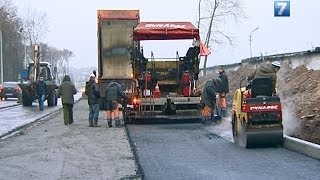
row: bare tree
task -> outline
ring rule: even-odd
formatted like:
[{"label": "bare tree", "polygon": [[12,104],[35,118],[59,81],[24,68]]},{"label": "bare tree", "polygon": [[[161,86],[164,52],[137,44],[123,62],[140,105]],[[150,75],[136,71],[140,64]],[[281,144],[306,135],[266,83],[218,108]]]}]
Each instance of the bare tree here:
[{"label": "bare tree", "polygon": [[[231,20],[235,22],[239,22],[246,17],[242,7],[242,4],[240,0],[198,0],[198,28],[204,30],[205,34],[202,34],[205,40],[204,43],[208,48],[213,47],[225,45],[226,43],[232,46],[236,45],[235,44],[235,38],[233,37],[223,30],[225,26],[226,22]],[[206,74],[207,56],[205,56],[203,71],[204,75]]]},{"label": "bare tree", "polygon": [[58,81],[59,84],[61,80],[61,76],[63,76],[67,74],[69,74],[69,62],[72,57],[74,57],[74,53],[71,51],[67,49],[60,50],[45,43],[41,43],[41,61],[49,62],[50,63],[52,68],[53,68],[53,74],[54,76]]},{"label": "bare tree", "polygon": [[74,57],[74,55],[72,51],[65,49],[63,49],[61,53],[62,53],[62,60],[63,62],[61,67],[62,69],[63,74],[65,75],[69,73],[69,64],[70,58]]},{"label": "bare tree", "polygon": [[47,17],[46,13],[44,13],[35,9],[28,9],[26,12],[24,17],[23,18],[23,24],[24,30],[26,34],[26,38],[27,38],[29,44],[32,46],[32,45],[40,43],[48,31],[47,21]]},{"label": "bare tree", "polygon": [[46,18],[46,14],[39,11],[33,9],[29,9],[24,13],[24,17],[22,19],[17,16],[17,8],[13,6],[10,0],[0,0],[0,27],[3,33],[3,44],[4,74],[5,80],[17,80],[17,76],[21,71],[23,67],[22,66],[24,51],[23,45],[25,44],[27,48],[27,52],[29,59],[33,59],[33,45],[37,44],[40,45],[40,60],[48,62],[52,65],[55,77],[60,80],[57,74],[63,75],[68,74],[69,70],[69,61],[74,55],[72,51],[66,49],[60,50],[45,43],[41,43],[44,37],[48,31]]},{"label": "bare tree", "polygon": [[26,11],[22,13],[23,15],[22,19],[23,21],[23,34],[25,43],[27,47],[27,58],[29,59],[33,59],[33,45],[38,44],[40,44],[43,39],[47,33],[48,31],[47,21],[47,17],[46,13],[39,11],[35,9],[27,9]]},{"label": "bare tree", "polygon": [[19,30],[21,27],[21,19],[17,17],[17,8],[11,4],[12,2],[5,0],[0,0],[0,29],[2,33],[2,43],[1,41],[2,49],[2,54],[1,54],[3,62],[3,78],[5,81],[10,80],[16,81],[22,69],[22,60],[23,54],[21,50],[23,49],[22,40]]},{"label": "bare tree", "polygon": [[57,77],[59,85],[61,82],[62,76],[69,74],[69,62],[72,57],[74,57],[74,53],[72,51],[65,49],[61,50],[55,49],[57,48],[52,48],[52,56],[54,64],[52,65],[56,68],[57,72]]}]

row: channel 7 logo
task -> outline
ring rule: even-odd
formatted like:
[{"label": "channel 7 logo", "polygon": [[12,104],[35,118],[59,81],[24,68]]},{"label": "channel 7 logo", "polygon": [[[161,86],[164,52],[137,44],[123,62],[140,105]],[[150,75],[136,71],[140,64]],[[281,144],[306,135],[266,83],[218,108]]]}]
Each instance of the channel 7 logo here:
[{"label": "channel 7 logo", "polygon": [[290,1],[274,1],[274,16],[277,17],[282,17],[282,16],[286,17],[290,17]]}]

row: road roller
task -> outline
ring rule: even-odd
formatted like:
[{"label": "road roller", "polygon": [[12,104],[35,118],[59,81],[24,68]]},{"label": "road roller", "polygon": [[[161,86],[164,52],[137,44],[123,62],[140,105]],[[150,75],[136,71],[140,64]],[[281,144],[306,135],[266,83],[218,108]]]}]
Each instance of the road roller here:
[{"label": "road roller", "polygon": [[273,93],[272,87],[272,83],[271,78],[264,77],[254,79],[249,83],[246,86],[242,87],[242,83],[245,79],[240,80],[240,88],[236,90],[233,98],[232,109],[232,130],[234,142],[235,143],[245,148],[263,147],[270,146],[278,146],[283,144],[283,136],[282,113],[281,103],[279,97]]}]

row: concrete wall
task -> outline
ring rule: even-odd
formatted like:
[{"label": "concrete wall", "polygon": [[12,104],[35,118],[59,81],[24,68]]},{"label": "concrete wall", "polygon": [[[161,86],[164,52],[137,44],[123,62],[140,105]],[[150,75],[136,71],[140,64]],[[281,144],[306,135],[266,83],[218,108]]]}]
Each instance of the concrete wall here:
[{"label": "concrete wall", "polygon": [[[278,54],[274,55],[249,58],[241,60],[241,63],[237,63],[224,65],[223,66],[226,72],[234,70],[236,70],[239,68],[247,65],[256,66],[263,62],[267,62],[278,61],[282,64],[285,63],[289,63],[289,65],[293,68],[295,68],[301,65],[305,65],[308,69],[320,70],[320,51],[318,48],[317,50],[296,52],[290,53]],[[218,66],[207,67],[207,74],[213,74],[217,73],[217,70]],[[201,69],[200,72],[200,76],[204,75],[203,74],[203,69]]]},{"label": "concrete wall", "polygon": [[[223,65],[223,66],[226,72],[230,71],[234,71],[240,68],[243,65],[240,63],[233,63],[235,64],[231,64]],[[217,74],[218,72],[218,70],[217,70],[219,66],[219,65],[215,66],[209,67],[207,69],[207,74]],[[203,74],[203,69],[201,69],[200,72],[200,76],[204,75]]]}]

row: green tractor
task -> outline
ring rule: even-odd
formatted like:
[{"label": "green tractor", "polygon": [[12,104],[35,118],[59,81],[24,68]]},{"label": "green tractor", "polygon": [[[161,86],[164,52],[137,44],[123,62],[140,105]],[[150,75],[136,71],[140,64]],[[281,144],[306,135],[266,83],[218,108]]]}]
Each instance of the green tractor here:
[{"label": "green tractor", "polygon": [[37,99],[36,92],[37,81],[42,77],[43,77],[45,82],[47,86],[45,100],[47,100],[47,105],[50,106],[56,106],[58,97],[56,89],[58,88],[58,86],[55,82],[55,78],[53,77],[49,62],[40,62],[39,59],[39,46],[35,45],[34,48],[34,62],[29,63],[28,67],[26,71],[26,76],[25,81],[19,84],[20,87],[22,91],[22,102],[23,106],[32,106],[32,103]]}]

